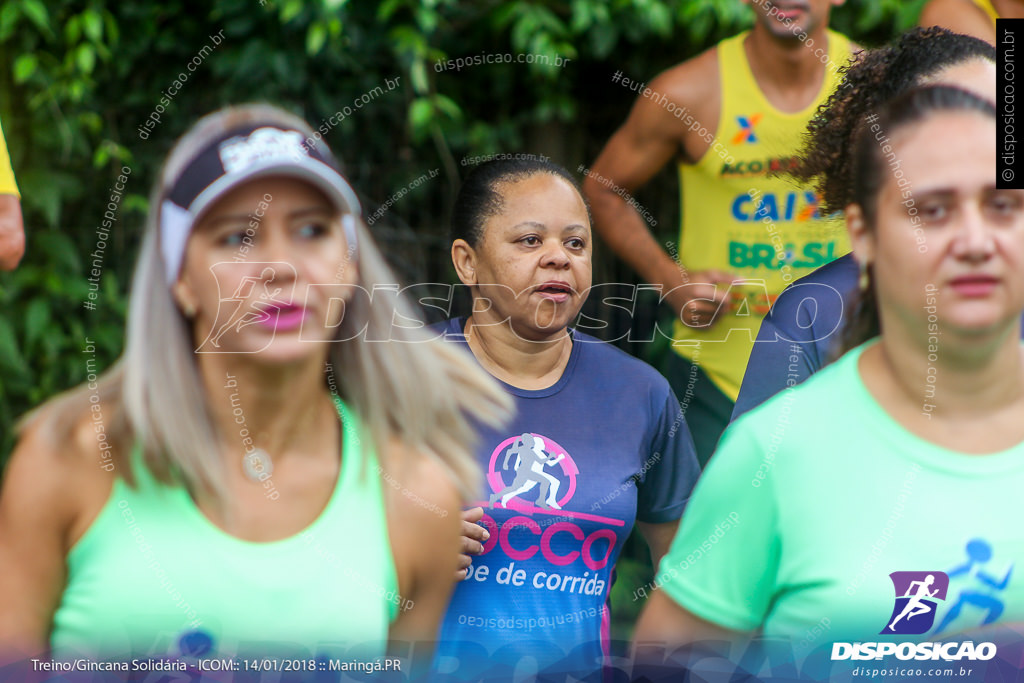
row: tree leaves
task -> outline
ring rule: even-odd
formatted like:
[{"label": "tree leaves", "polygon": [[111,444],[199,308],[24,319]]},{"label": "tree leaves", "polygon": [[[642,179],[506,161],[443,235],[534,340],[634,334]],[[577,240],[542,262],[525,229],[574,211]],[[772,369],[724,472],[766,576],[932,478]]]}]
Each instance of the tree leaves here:
[{"label": "tree leaves", "polygon": [[[201,116],[225,104],[258,100],[277,103],[319,126],[334,117],[325,135],[371,208],[429,168],[446,169],[434,189],[389,210],[386,221],[401,225],[417,259],[433,269],[422,277],[445,278],[444,218],[461,171],[460,157],[526,150],[537,139],[603,140],[631,102],[629,94],[606,83],[617,68],[641,79],[679,62],[751,23],[751,8],[736,0],[383,0],[375,4],[335,0],[216,0],[201,6],[172,0],[155,5],[137,0],[10,0],[0,3],[0,53],[8,56],[0,82],[10,89],[0,101],[0,112],[21,192],[29,245],[24,263],[15,273],[0,273],[0,466],[11,445],[11,420],[45,398],[83,379],[82,339],[97,340],[97,357],[104,368],[120,354],[129,281],[152,186],[164,157],[177,138]],[[913,24],[924,0],[850,0],[834,10],[832,26],[872,45]],[[98,289],[88,279],[99,225],[121,167],[133,170],[111,228]],[[451,60],[481,59],[459,69],[444,68]],[[223,43],[213,47],[211,35],[223,30]],[[357,107],[355,102],[378,88],[382,91]],[[98,309],[82,306],[92,292]]]},{"label": "tree leaves", "polygon": [[13,72],[15,83],[21,84],[28,80],[35,72],[38,64],[38,60],[34,54],[24,54],[19,56],[14,60]]}]

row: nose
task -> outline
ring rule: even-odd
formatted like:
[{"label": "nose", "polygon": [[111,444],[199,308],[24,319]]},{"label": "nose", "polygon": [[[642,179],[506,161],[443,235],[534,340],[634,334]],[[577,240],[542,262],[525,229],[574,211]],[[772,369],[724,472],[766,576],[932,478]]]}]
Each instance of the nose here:
[{"label": "nose", "polygon": [[545,248],[541,255],[541,265],[545,267],[561,268],[565,268],[569,266],[570,260],[565,246],[558,240],[551,240],[545,243]]},{"label": "nose", "polygon": [[953,253],[959,258],[971,261],[984,261],[993,254],[995,247],[995,236],[991,225],[984,215],[979,205],[972,203],[961,212],[961,219],[955,233],[953,244]]},{"label": "nose", "polygon": [[260,279],[267,284],[273,283],[273,287],[283,287],[282,291],[287,291],[289,286],[298,278],[296,270],[299,266],[297,254],[293,253],[293,244],[289,238],[287,230],[272,224],[272,218],[266,216],[259,227],[260,234],[251,261]]},{"label": "nose", "polygon": [[268,214],[263,220],[259,228],[258,251],[253,255],[263,262],[279,263],[287,263],[296,267],[298,255],[295,251],[295,245],[286,225],[275,223],[275,219]]}]

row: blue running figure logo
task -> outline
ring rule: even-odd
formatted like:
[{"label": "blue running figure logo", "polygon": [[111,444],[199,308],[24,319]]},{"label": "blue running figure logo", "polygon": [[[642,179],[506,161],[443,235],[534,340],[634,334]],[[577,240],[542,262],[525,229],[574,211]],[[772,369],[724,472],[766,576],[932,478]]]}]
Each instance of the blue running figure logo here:
[{"label": "blue running figure logo", "polygon": [[953,569],[948,574],[949,578],[967,574],[983,586],[978,588],[961,590],[956,601],[947,612],[935,632],[936,635],[948,627],[959,615],[965,605],[970,605],[984,609],[987,613],[980,625],[984,626],[995,621],[1004,612],[1004,603],[991,593],[1002,591],[1008,586],[1012,573],[1012,563],[1001,580],[981,568],[992,558],[993,553],[991,545],[983,539],[973,539],[967,543],[965,548],[968,559],[965,563]]}]

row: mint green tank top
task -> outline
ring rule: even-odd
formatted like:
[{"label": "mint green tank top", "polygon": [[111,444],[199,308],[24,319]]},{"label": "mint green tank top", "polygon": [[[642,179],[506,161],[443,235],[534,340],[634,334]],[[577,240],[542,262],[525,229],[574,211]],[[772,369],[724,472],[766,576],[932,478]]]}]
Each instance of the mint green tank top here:
[{"label": "mint green tank top", "polygon": [[396,618],[401,601],[389,543],[384,501],[374,452],[363,447],[354,415],[340,400],[334,399],[343,425],[343,452],[336,486],[324,510],[307,528],[290,537],[272,542],[248,542],[226,534],[203,515],[183,486],[158,483],[135,452],[138,487],[131,489],[121,477],[115,480],[109,500],[67,557],[68,580],[52,625],[51,644],[56,657],[89,655],[122,660],[145,656],[226,657],[247,653],[283,657],[332,656],[375,657],[383,654],[390,622]]}]

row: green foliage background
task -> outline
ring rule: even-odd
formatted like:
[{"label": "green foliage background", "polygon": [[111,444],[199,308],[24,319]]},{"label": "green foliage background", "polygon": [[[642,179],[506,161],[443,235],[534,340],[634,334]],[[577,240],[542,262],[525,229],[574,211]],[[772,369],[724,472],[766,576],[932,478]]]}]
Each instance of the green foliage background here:
[{"label": "green foliage background", "polygon": [[[572,169],[590,163],[631,105],[634,94],[609,81],[615,70],[643,80],[751,24],[751,11],[738,0],[544,0],[505,2],[434,0],[347,1],[343,0],[214,0],[210,3],[89,0],[7,0],[0,10],[0,116],[23,198],[28,254],[16,272],[0,274],[0,465],[14,444],[13,424],[20,414],[86,377],[84,345],[89,338],[102,368],[121,352],[128,284],[151,185],[161,161],[177,137],[200,116],[224,104],[260,100],[281,104],[316,125],[389,78],[401,82],[342,121],[326,135],[371,210],[430,168],[443,171],[402,198],[373,226],[405,278],[450,281],[444,225],[466,156],[521,150],[545,154]],[[876,45],[915,23],[923,0],[851,0],[834,11],[832,26],[866,45]],[[132,170],[104,256],[97,309],[86,311],[87,279],[105,206],[122,165]],[[567,66],[512,64],[482,65],[441,72],[435,66],[439,60],[495,52],[550,54],[571,59]],[[147,140],[136,131],[186,64],[222,29],[225,39],[188,78]],[[675,206],[673,179],[667,175],[640,196],[644,204],[655,208],[670,235]],[[604,258],[595,281],[620,267]]]}]

